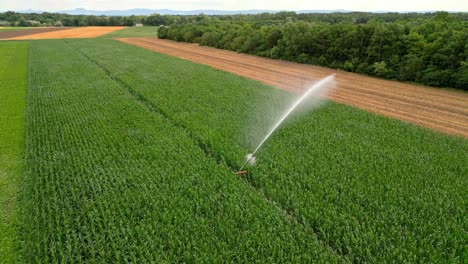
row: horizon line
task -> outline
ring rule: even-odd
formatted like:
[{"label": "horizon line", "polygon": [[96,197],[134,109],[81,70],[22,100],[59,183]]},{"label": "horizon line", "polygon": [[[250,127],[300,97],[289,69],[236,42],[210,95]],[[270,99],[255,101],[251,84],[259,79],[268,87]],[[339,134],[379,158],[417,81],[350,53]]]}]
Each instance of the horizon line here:
[{"label": "horizon line", "polygon": [[58,13],[65,11],[83,10],[90,11],[106,12],[117,11],[144,10],[156,11],[157,10],[165,10],[179,12],[211,11],[230,12],[260,11],[271,12],[290,12],[313,11],[326,11],[331,12],[335,11],[339,13],[342,12],[351,12],[374,13],[427,13],[438,12],[461,13],[467,13],[468,11],[442,10],[406,10],[402,11],[388,10],[374,10],[370,11],[341,9],[299,9],[295,10],[281,9],[212,9],[208,8],[204,9],[179,9],[159,8],[155,9],[151,8],[139,8],[141,7],[126,9],[105,9],[107,10],[99,9],[90,9],[79,7],[78,8],[58,10],[51,11],[49,10],[36,10],[32,9],[12,10],[0,10],[0,12],[6,12],[10,11],[15,12],[23,12],[30,11],[33,13],[37,12]]}]

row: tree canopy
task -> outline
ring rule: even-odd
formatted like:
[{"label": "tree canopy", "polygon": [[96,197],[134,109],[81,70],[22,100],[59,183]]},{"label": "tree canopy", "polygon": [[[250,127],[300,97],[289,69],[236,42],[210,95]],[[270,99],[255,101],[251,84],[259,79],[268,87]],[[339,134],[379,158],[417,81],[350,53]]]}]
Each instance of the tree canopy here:
[{"label": "tree canopy", "polygon": [[275,14],[243,15],[233,16],[212,16],[185,18],[185,21],[177,21],[172,26],[159,28],[159,37],[178,41],[191,42],[209,46],[273,58],[318,65],[390,79],[414,82],[432,86],[451,87],[468,90],[468,13],[452,14],[441,12],[418,14],[399,14],[395,13],[381,14],[359,13],[311,14],[297,14],[293,12],[282,12]]}]

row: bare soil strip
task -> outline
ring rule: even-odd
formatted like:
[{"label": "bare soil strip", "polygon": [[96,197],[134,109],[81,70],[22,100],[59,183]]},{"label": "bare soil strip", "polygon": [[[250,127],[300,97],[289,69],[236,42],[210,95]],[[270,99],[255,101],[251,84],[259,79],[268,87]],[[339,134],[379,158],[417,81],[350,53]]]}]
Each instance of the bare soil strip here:
[{"label": "bare soil strip", "polygon": [[36,34],[21,36],[10,38],[12,40],[24,40],[47,39],[53,39],[76,38],[95,38],[108,33],[125,28],[126,27],[120,26],[92,26],[90,27],[82,27],[70,28],[66,30],[57,31],[40,33]]},{"label": "bare soil strip", "polygon": [[58,31],[71,29],[73,28],[67,27],[41,27],[43,28],[23,29],[14,30],[10,31],[0,32],[0,39],[10,39],[12,38],[25,36],[35,34],[41,33]]},{"label": "bare soil strip", "polygon": [[316,80],[335,73],[337,81],[337,89],[330,94],[329,98],[335,101],[394,118],[446,133],[468,137],[468,93],[421,86],[391,81],[320,67],[276,60],[207,47],[151,38],[119,38],[121,42],[138,46],[143,48],[196,62],[252,79],[283,89],[296,92],[303,90],[305,86]]}]

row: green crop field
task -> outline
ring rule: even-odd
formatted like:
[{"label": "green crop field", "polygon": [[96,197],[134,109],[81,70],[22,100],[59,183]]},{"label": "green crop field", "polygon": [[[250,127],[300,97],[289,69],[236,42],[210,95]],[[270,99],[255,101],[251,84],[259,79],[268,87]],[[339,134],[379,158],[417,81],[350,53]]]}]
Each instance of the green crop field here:
[{"label": "green crop field", "polygon": [[[41,40],[28,42],[0,42],[0,53],[21,50],[24,57],[20,62],[7,60],[0,67],[0,77],[17,76],[14,113],[20,117],[0,127],[18,126],[14,143],[0,139],[0,147],[17,146],[9,154],[16,165],[2,179],[2,189],[9,190],[2,198],[2,210],[8,209],[7,199],[15,201],[15,216],[4,229],[9,231],[1,245],[12,245],[7,262],[39,263],[60,262],[114,263],[129,262],[158,262],[359,263],[464,263],[467,257],[467,231],[468,141],[464,138],[445,135],[329,101],[317,111],[295,116],[277,131],[257,155],[258,163],[244,176],[234,175],[272,121],[270,117],[282,111],[291,94],[232,74],[121,43],[111,39]],[[26,103],[26,120],[20,118]],[[1,86],[0,94],[12,91]],[[27,83],[27,100],[24,94]]]},{"label": "green crop field", "polygon": [[17,221],[16,212],[16,201],[21,173],[22,168],[24,136],[24,124],[27,81],[28,57],[28,43],[24,42],[4,42],[0,44],[0,235],[0,256],[3,262],[13,262],[16,258],[17,243],[18,241],[15,232],[15,225]]},{"label": "green crop field", "polygon": [[158,27],[156,26],[148,26],[140,27],[132,26],[134,27],[129,27],[119,30],[111,32],[100,37],[101,38],[110,38],[129,37],[157,37],[157,33]]},{"label": "green crop field", "polygon": [[283,212],[254,192],[243,182],[232,176],[228,168],[208,157],[191,139],[188,134],[138,100],[103,70],[64,41],[43,41],[31,43],[31,65],[26,130],[26,181],[23,193],[24,260],[39,262],[57,260],[61,262],[85,261],[96,262],[139,262],[143,259],[150,261],[219,261],[223,260],[242,261],[262,260],[279,261],[340,261],[341,257],[335,254],[316,239],[313,232],[307,232],[306,228],[284,216]]},{"label": "green crop field", "polygon": [[21,30],[28,29],[32,29],[35,27],[0,27],[0,32],[11,31]]},{"label": "green crop field", "polygon": [[[281,130],[261,152],[259,166],[251,168],[248,181],[257,189],[313,230],[319,238],[342,255],[354,261],[366,260],[385,261],[398,260],[411,262],[420,261],[441,261],[445,259],[460,262],[464,247],[466,224],[467,164],[468,142],[463,139],[440,134],[338,104],[329,103],[324,109],[306,116]],[[247,141],[238,138],[243,134],[246,121],[252,113],[251,107],[271,92],[282,93],[254,82],[206,67],[121,44],[105,41],[99,42],[84,41],[72,43],[76,48],[91,57],[112,76],[134,92],[140,100],[152,105],[174,122],[187,129],[197,141],[216,157],[234,168],[239,168],[244,155],[249,152]],[[112,59],[119,53],[120,62]],[[265,117],[270,109],[265,109]]]}]

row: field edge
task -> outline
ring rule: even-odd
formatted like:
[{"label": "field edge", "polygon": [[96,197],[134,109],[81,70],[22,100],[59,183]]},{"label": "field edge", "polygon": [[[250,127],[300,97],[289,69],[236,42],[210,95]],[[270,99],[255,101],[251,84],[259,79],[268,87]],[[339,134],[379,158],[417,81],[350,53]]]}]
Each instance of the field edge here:
[{"label": "field edge", "polygon": [[[0,66],[0,105],[5,104],[5,107],[0,107],[0,150],[2,150],[0,154],[0,205],[1,209],[0,226],[0,255],[2,263],[17,263],[19,255],[19,234],[17,217],[19,213],[17,203],[18,203],[19,183],[23,169],[24,145],[24,130],[25,120],[27,87],[29,44],[28,42],[7,42],[5,43],[0,43],[0,59],[3,63],[3,70]],[[2,50],[2,46],[4,47],[13,46],[9,52]]]}]

